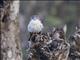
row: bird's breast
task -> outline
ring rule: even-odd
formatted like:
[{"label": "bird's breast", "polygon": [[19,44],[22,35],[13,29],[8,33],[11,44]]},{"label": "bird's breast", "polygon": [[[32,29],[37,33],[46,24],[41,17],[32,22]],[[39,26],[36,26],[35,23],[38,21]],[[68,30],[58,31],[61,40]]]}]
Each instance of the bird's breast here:
[{"label": "bird's breast", "polygon": [[43,24],[38,20],[33,21],[33,19],[28,25],[28,31],[31,32],[38,32],[42,31],[43,27]]}]

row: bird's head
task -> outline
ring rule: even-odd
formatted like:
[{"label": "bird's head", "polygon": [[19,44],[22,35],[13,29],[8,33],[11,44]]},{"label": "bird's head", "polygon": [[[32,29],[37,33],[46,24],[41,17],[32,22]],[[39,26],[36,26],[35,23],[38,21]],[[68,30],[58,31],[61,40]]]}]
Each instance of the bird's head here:
[{"label": "bird's head", "polygon": [[31,17],[31,20],[35,20],[40,18],[36,15],[35,15]]},{"label": "bird's head", "polygon": [[37,15],[33,15],[31,18],[31,20],[38,20],[42,22],[43,22],[44,18],[43,16]]}]

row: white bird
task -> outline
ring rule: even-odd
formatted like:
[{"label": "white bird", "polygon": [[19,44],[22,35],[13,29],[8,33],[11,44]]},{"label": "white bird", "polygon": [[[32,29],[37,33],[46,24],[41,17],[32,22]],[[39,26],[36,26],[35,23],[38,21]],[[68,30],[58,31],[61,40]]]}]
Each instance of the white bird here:
[{"label": "white bird", "polygon": [[31,19],[31,20],[28,25],[28,30],[29,32],[33,32],[34,34],[34,32],[38,33],[42,31],[43,29],[44,28],[39,16],[33,16]]},{"label": "white bird", "polygon": [[36,16],[32,16],[30,21],[28,25],[28,31],[30,32],[30,36],[28,41],[30,41],[30,40],[32,36],[32,34],[37,33],[41,33],[41,31],[42,31],[44,27],[41,20],[43,18],[38,17],[40,16],[34,15]]}]

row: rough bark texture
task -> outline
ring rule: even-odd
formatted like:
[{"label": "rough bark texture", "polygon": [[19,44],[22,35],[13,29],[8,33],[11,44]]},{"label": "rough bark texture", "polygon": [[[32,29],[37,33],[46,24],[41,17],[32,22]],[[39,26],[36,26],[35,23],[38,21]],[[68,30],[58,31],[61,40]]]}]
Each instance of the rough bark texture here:
[{"label": "rough bark texture", "polygon": [[13,0],[9,1],[11,0],[7,0],[5,1],[1,1],[2,4],[0,4],[0,19],[1,29],[0,30],[1,34],[0,32],[1,38],[1,54],[0,57],[1,55],[1,60],[22,60],[22,56],[20,44],[19,33],[18,19],[19,5],[19,1],[17,0],[18,1]]}]

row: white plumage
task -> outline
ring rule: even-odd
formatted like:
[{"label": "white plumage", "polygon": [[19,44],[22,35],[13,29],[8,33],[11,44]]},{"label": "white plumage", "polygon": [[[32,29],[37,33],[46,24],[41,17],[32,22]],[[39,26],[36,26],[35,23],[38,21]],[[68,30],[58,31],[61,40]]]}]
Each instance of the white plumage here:
[{"label": "white plumage", "polygon": [[28,31],[31,32],[41,32],[43,28],[43,24],[41,22],[38,18],[34,18],[36,19],[31,19],[31,20],[28,25]]}]

